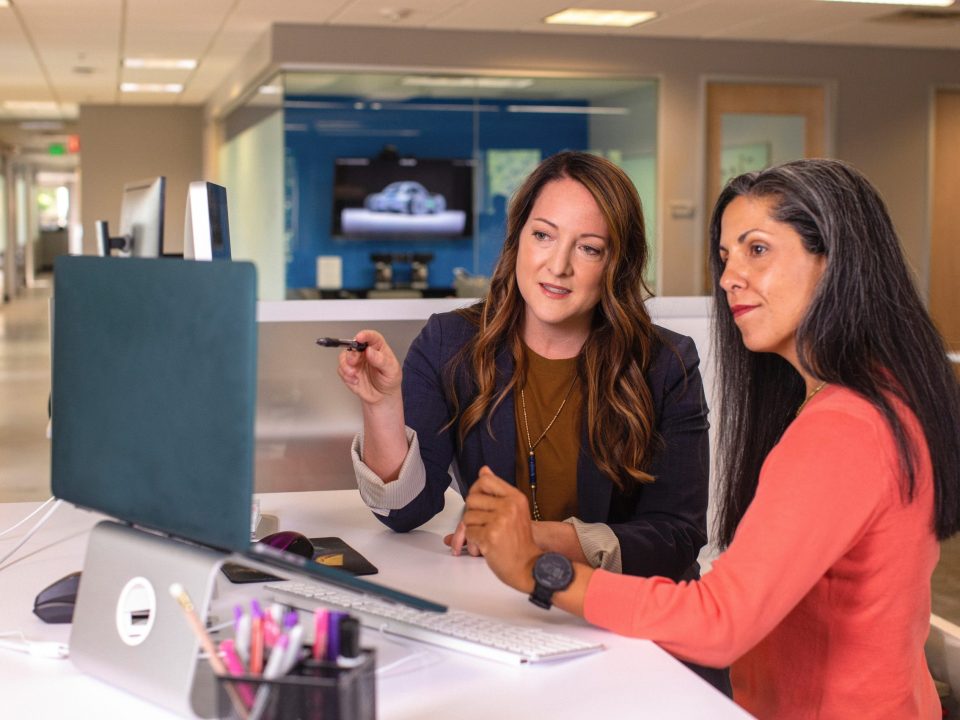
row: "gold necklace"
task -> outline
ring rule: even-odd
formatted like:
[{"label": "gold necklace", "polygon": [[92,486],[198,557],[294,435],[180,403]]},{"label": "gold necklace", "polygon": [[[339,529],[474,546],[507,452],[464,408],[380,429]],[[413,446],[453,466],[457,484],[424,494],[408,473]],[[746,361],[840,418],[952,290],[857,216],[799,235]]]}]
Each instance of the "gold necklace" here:
[{"label": "gold necklace", "polygon": [[795,413],[795,417],[798,417],[801,412],[809,401],[819,392],[826,386],[827,382],[823,381],[815,388],[808,394]]},{"label": "gold necklace", "polygon": [[520,391],[523,421],[528,447],[528,469],[531,494],[533,519],[539,522],[542,518],[538,505],[536,491],[537,483],[535,449],[559,417],[569,397],[577,379],[575,375],[556,413],[535,442],[531,442],[524,392],[522,387]]}]

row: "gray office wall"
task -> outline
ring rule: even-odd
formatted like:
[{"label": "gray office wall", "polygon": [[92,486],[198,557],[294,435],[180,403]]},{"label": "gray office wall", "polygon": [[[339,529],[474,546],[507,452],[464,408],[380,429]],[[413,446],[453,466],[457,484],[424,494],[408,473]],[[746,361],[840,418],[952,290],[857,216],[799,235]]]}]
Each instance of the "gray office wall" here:
[{"label": "gray office wall", "polygon": [[[215,113],[230,107],[232,87],[244,86],[285,66],[326,68],[334,72],[358,68],[418,69],[430,71],[562,73],[659,78],[661,82],[659,143],[660,193],[663,274],[660,292],[669,296],[699,293],[703,229],[712,199],[703,198],[703,83],[708,79],[830,83],[835,87],[833,154],[858,166],[874,181],[886,198],[922,291],[926,292],[929,260],[928,197],[928,154],[930,126],[930,90],[937,85],[960,85],[960,54],[956,51],[916,50],[775,43],[648,39],[603,36],[360,28],[343,26],[278,25],[258,44],[210,106]],[[676,201],[695,203],[697,211],[693,218],[672,218],[666,209]]]},{"label": "gray office wall", "polygon": [[167,177],[164,237],[165,252],[182,252],[186,195],[189,182],[203,179],[203,107],[80,105],[78,124],[82,156],[81,174],[82,182],[81,215],[84,231],[84,253],[94,253],[94,221],[106,219],[114,232],[118,226],[123,185],[128,182],[163,175]]}]

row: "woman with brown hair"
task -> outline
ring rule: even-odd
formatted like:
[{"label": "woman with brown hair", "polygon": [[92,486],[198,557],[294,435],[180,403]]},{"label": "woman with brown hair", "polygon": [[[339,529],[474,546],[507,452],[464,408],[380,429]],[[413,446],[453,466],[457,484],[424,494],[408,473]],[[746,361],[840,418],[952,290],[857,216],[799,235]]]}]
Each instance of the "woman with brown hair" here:
[{"label": "woman with brown hair", "polygon": [[[366,329],[355,336],[369,345],[364,352],[344,351],[340,360],[340,378],[362,400],[364,425],[352,449],[362,497],[383,523],[400,532],[418,527],[442,509],[452,463],[461,494],[466,494],[484,465],[526,495],[537,546],[586,564],[619,573],[687,580],[699,577],[698,553],[705,543],[709,467],[706,404],[693,340],[653,325],[644,305],[648,292],[643,280],[647,249],[641,202],[627,175],[613,163],[588,153],[564,152],[545,159],[517,191],[509,207],[507,235],[485,299],[465,310],[432,316],[408,352],[402,369],[381,335]],[[463,524],[445,540],[458,555],[464,547]],[[710,670],[714,683],[723,686],[725,674]]]}]

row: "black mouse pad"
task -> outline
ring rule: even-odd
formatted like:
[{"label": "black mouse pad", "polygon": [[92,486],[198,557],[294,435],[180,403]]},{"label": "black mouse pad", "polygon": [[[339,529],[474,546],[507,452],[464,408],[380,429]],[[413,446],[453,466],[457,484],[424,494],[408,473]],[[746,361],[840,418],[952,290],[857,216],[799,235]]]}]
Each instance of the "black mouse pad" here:
[{"label": "black mouse pad", "polygon": [[[330,567],[335,567],[354,575],[370,575],[378,573],[378,569],[363,556],[339,537],[309,538],[314,547],[314,561]],[[272,581],[281,578],[235,563],[225,563],[222,567],[222,571],[232,583],[246,583]]]}]

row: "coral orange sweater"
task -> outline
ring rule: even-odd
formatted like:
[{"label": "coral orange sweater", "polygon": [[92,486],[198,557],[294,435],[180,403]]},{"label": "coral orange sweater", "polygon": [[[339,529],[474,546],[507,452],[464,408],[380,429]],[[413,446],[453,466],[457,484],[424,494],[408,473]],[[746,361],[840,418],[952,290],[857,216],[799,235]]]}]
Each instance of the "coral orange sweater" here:
[{"label": "coral orange sweater", "polygon": [[932,527],[933,490],[929,457],[915,417],[906,409],[899,410],[922,451],[914,501],[905,504],[900,493],[898,459],[892,435],[879,413],[866,401],[846,389],[829,386],[808,404],[764,462],[756,495],[727,550],[700,581],[676,584],[663,578],[635,578],[595,570],[585,597],[585,617],[592,623],[625,635],[649,638],[682,659],[713,666],[731,665],[735,701],[760,718],[897,718],[940,718],[939,702],[925,660],[923,646],[929,630],[930,579],[940,551]]}]

